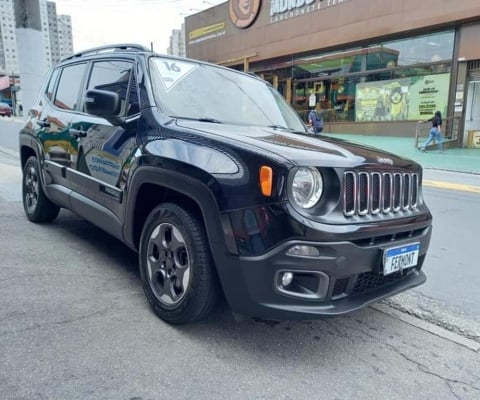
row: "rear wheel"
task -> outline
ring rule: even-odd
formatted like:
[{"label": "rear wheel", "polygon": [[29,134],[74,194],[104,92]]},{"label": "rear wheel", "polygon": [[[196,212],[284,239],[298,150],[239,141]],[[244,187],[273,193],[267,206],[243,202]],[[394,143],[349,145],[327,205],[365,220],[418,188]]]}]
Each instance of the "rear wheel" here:
[{"label": "rear wheel", "polygon": [[147,298],[156,314],[165,321],[172,324],[182,324],[202,319],[208,315],[215,305],[218,294],[218,284],[206,235],[203,225],[190,211],[171,203],[165,203],[154,209],[147,219],[141,236],[139,258],[140,270],[143,288]]},{"label": "rear wheel", "polygon": [[23,170],[22,189],[23,206],[28,219],[33,222],[49,222],[55,219],[59,212],[60,208],[49,200],[45,195],[40,180],[40,171],[38,161],[36,157],[32,156],[27,160]]}]

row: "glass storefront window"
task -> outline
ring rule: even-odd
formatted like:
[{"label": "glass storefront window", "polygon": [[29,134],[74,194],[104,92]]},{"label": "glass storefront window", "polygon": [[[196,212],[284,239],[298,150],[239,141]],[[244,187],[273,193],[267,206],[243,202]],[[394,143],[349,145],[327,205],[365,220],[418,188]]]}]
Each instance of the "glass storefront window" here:
[{"label": "glass storefront window", "polygon": [[386,121],[423,119],[434,107],[446,113],[446,108],[454,46],[454,31],[448,31],[386,42],[374,43],[364,47],[294,58],[283,64],[257,66],[255,72],[267,75],[274,75],[281,81],[279,87],[285,96],[287,77],[291,83],[291,103],[301,117],[305,120],[309,110],[317,103],[321,104],[325,121]]},{"label": "glass storefront window", "polygon": [[336,75],[362,71],[362,61],[365,50],[363,49],[355,49],[343,52],[327,54],[319,56],[296,59],[293,69],[293,76],[298,79],[306,78]]},{"label": "glass storefront window", "polygon": [[[382,43],[378,45],[369,46],[369,48],[376,48],[381,47],[397,55],[394,66],[405,66],[417,64],[422,64],[443,61],[451,61],[453,56],[454,42],[454,31],[434,33],[422,36]],[[368,64],[368,69],[377,69],[373,64]]]}]

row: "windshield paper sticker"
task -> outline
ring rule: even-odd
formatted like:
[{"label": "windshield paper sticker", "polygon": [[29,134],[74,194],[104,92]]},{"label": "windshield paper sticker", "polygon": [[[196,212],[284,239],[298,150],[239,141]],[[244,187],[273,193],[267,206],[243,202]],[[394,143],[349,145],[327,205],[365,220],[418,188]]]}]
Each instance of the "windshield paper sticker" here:
[{"label": "windshield paper sticker", "polygon": [[173,60],[158,60],[156,63],[164,85],[167,92],[168,92],[177,84],[186,77],[198,67],[198,65],[192,63]]}]

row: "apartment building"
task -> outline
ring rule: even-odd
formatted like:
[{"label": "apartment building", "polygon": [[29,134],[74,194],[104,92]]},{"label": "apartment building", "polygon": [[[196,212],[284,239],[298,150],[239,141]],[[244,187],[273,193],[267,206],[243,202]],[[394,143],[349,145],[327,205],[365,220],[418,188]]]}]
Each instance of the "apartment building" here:
[{"label": "apartment building", "polygon": [[185,27],[183,23],[180,29],[176,29],[172,30],[172,34],[171,34],[169,42],[169,46],[167,50],[167,54],[177,56],[184,57],[186,56],[185,43]]},{"label": "apartment building", "polygon": [[16,44],[15,22],[13,6],[13,0],[0,0],[0,76],[9,75],[9,74],[18,72],[17,57],[17,42]]},{"label": "apartment building", "polygon": [[[0,90],[0,101],[6,102],[13,106],[15,96],[13,92],[21,87],[20,82],[19,52],[16,28],[21,18],[16,20],[15,7],[22,7],[22,1],[16,0],[0,0],[0,78],[4,78],[8,76],[9,87],[4,87],[5,84],[1,85]],[[70,16],[64,15],[57,15],[55,2],[44,0],[27,0],[31,2],[37,1],[38,6],[35,7],[37,16],[36,20],[41,22],[38,27],[42,33],[43,41],[43,53],[45,62],[48,67],[55,65],[63,58],[73,53],[73,48],[72,25]],[[3,79],[2,82],[7,82],[7,79]],[[28,6],[33,6],[30,2]]]},{"label": "apartment building", "polygon": [[58,26],[58,33],[59,45],[58,52],[61,60],[62,59],[73,54],[73,42],[72,23],[70,15],[59,15],[57,20]]}]

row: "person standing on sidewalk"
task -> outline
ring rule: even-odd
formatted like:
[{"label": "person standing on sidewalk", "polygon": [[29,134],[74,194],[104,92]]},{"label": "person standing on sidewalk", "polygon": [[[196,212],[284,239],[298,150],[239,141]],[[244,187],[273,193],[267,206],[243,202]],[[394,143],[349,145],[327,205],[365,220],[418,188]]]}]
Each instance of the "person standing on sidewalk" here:
[{"label": "person standing on sidewalk", "polygon": [[316,103],[315,109],[311,110],[308,116],[309,123],[312,127],[314,133],[318,135],[322,132],[324,126],[324,122],[322,116],[322,112],[320,103]]},{"label": "person standing on sidewalk", "polygon": [[427,140],[421,149],[421,151],[425,152],[428,145],[435,139],[437,143],[439,149],[441,153],[443,153],[442,140],[441,132],[442,120],[441,113],[440,111],[436,111],[433,117],[428,120],[432,122],[432,128],[430,129],[429,136]]}]

